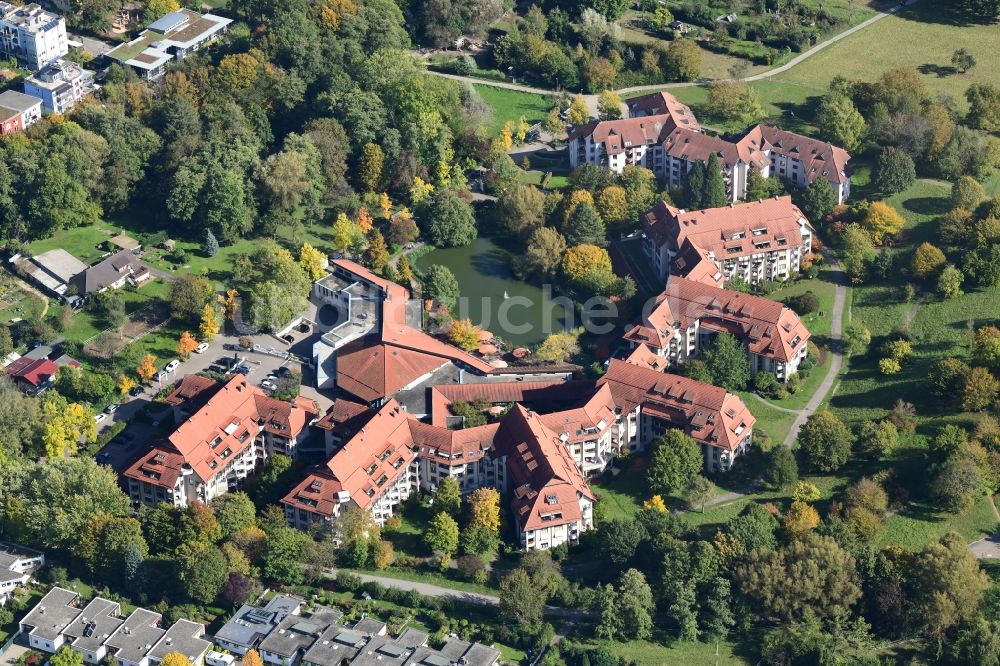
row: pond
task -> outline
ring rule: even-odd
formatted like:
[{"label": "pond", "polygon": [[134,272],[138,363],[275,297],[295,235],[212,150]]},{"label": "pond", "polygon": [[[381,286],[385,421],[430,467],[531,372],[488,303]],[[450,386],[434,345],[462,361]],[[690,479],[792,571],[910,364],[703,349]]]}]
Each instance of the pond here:
[{"label": "pond", "polygon": [[549,285],[530,284],[516,278],[511,268],[513,256],[488,238],[479,237],[469,246],[434,250],[416,260],[416,267],[421,270],[435,264],[444,265],[456,275],[461,291],[461,299],[456,309],[456,318],[468,318],[514,345],[530,345],[540,343],[552,330],[562,330],[566,322],[566,309],[560,306]]}]

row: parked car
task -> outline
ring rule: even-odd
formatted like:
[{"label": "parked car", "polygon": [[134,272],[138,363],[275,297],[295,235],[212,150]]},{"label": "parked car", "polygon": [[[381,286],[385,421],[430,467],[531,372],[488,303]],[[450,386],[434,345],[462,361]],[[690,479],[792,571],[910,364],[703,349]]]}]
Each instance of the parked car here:
[{"label": "parked car", "polygon": [[275,370],[273,374],[278,377],[284,377],[290,374],[291,370],[288,366],[281,366]]},{"label": "parked car", "polygon": [[136,396],[142,395],[145,389],[144,387],[140,385],[133,388],[129,391],[129,395],[133,397],[138,397]]},{"label": "parked car", "polygon": [[100,464],[106,463],[110,457],[108,453],[102,452],[96,456],[96,462]]},{"label": "parked car", "polygon": [[275,384],[271,381],[266,380],[261,382],[260,386],[264,389],[269,391],[273,391],[277,388]]},{"label": "parked car", "polygon": [[210,345],[206,342],[202,342],[194,349],[195,353],[202,354],[208,350]]},{"label": "parked car", "polygon": [[164,368],[164,372],[171,373],[179,367],[180,363],[179,359],[172,359]]},{"label": "parked car", "polygon": [[94,416],[94,419],[95,423],[99,424],[106,420],[107,416],[107,415],[103,413],[99,413]]},{"label": "parked car", "polygon": [[117,403],[113,403],[108,405],[105,409],[105,413],[110,415],[116,412],[121,405]]}]

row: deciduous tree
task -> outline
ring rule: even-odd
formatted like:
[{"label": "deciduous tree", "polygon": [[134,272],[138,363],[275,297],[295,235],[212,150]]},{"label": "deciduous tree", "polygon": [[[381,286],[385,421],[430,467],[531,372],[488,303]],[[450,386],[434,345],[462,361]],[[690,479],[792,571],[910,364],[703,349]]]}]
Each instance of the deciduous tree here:
[{"label": "deciduous tree", "polygon": [[851,432],[833,413],[823,410],[810,416],[798,434],[798,440],[808,466],[812,469],[823,472],[835,471],[844,465],[850,456],[853,439]]},{"label": "deciduous tree", "polygon": [[698,444],[681,430],[671,429],[658,440],[653,451],[647,476],[651,492],[655,494],[669,494],[682,492],[694,476],[698,474],[704,466],[704,458]]},{"label": "deciduous tree", "polygon": [[874,167],[872,177],[873,183],[880,192],[889,195],[904,191],[911,186],[916,177],[915,166],[912,158],[905,151],[892,146],[883,149],[879,154]]},{"label": "deciduous tree", "polygon": [[453,273],[445,266],[434,264],[426,269],[422,277],[422,294],[424,298],[434,300],[450,309],[455,306],[460,295],[459,285]]},{"label": "deciduous tree", "polygon": [[202,341],[211,342],[218,333],[220,328],[219,314],[214,303],[206,303],[203,309],[201,320],[199,327],[199,331]]},{"label": "deciduous tree", "polygon": [[459,529],[457,523],[448,513],[441,511],[432,518],[424,534],[424,542],[433,553],[449,556],[458,551]]},{"label": "deciduous tree", "polygon": [[183,358],[187,358],[194,350],[198,345],[197,340],[187,331],[183,331],[177,343],[177,354]]},{"label": "deciduous tree", "polygon": [[733,335],[726,333],[719,333],[705,354],[705,360],[712,377],[712,383],[725,388],[730,391],[736,391],[745,389],[750,379],[751,374],[749,360],[743,344]]}]

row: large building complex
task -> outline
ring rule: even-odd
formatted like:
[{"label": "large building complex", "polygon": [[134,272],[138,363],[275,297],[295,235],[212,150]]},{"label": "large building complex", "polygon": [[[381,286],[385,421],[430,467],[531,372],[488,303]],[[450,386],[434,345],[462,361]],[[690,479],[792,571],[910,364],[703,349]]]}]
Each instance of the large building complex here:
[{"label": "large building complex", "polygon": [[187,376],[166,399],[174,408],[179,425],[166,439],[138,458],[124,473],[130,496],[135,504],[154,505],[164,501],[183,507],[195,501],[207,502],[236,488],[273,454],[295,456],[298,439],[317,415],[315,403],[300,396],[290,403],[269,397],[260,389],[250,384],[244,375],[237,374],[224,383],[198,376]]},{"label": "large building complex", "polygon": [[21,65],[30,70],[38,70],[64,56],[69,52],[64,18],[46,11],[38,4],[19,5],[0,0],[0,58],[16,58]]},{"label": "large building complex", "polygon": [[757,170],[763,177],[777,177],[802,188],[819,177],[830,182],[841,203],[850,197],[849,153],[828,143],[769,126],[756,125],[734,142],[706,134],[688,107],[664,91],[628,100],[629,118],[591,122],[573,127],[569,134],[569,157],[571,169],[586,164],[595,164],[620,174],[627,165],[649,168],[670,188],[680,188],[688,172],[696,162],[707,163],[713,153],[718,158],[731,202],[745,199],[750,170]]},{"label": "large building complex", "polygon": [[107,57],[123,66],[129,67],[143,79],[152,80],[163,76],[169,63],[173,60],[180,60],[214,40],[227,30],[233,20],[212,14],[201,15],[189,9],[182,9],[167,14],[149,25],[138,37],[109,51]]},{"label": "large building complex", "polygon": [[697,211],[686,211],[662,202],[644,215],[642,221],[644,249],[656,274],[665,282],[672,274],[722,286],[725,280],[740,278],[751,285],[770,280],[784,280],[798,274],[812,250],[813,226],[787,196]]},{"label": "large building complex", "polygon": [[624,338],[634,348],[645,347],[666,365],[680,364],[699,355],[719,332],[732,333],[745,344],[753,372],[773,372],[779,380],[785,381],[798,370],[799,363],[807,356],[809,332],[794,312],[780,303],[761,297],[729,290],[679,277],[673,277],[657,300],[657,304],[639,323],[626,331]]}]

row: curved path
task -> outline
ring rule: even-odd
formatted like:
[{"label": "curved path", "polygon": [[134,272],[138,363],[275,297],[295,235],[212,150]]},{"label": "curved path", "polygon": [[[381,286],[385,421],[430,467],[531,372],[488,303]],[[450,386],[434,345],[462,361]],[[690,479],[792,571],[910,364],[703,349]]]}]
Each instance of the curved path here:
[{"label": "curved path", "polygon": [[[742,81],[753,82],[770,78],[785,72],[829,46],[897,12],[901,9],[913,4],[919,0],[904,0],[887,11],[878,13],[874,16],[850,28],[819,43],[780,66],[761,73],[743,78]],[[555,95],[556,91],[524,85],[458,75],[428,70],[432,74],[451,79],[523,92],[545,95]],[[666,89],[692,87],[704,85],[706,81],[694,81],[692,82],[678,82],[633,86],[614,90],[621,95],[639,92],[653,92]],[[597,95],[586,95],[590,108],[595,108]]]}]

